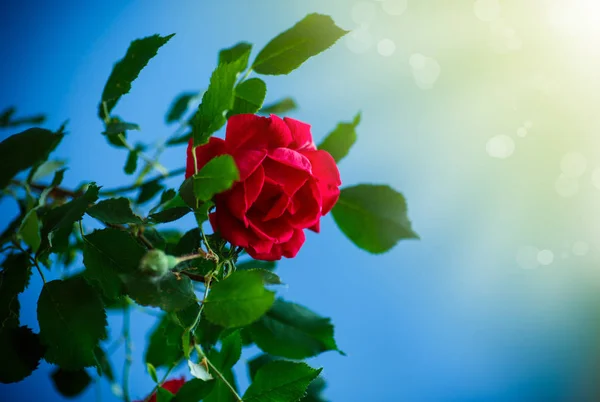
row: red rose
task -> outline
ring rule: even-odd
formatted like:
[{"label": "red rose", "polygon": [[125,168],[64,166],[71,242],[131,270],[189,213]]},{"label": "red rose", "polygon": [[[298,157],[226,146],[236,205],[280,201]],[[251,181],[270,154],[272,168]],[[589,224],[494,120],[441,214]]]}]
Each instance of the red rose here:
[{"label": "red rose", "polygon": [[[186,382],[184,377],[177,379],[172,379],[165,382],[160,387],[169,391],[175,395],[180,389],[184,384]],[[157,402],[157,398],[156,393],[153,393],[149,399],[147,399],[147,402]],[[146,399],[138,401],[133,402],[142,402],[146,401]]]},{"label": "red rose", "polygon": [[240,173],[240,179],[230,190],[215,197],[216,211],[209,216],[213,230],[218,230],[222,237],[234,245],[243,247],[253,258],[263,260],[277,260],[284,256],[290,258],[295,256],[304,242],[305,238],[303,230],[308,228],[318,233],[320,218],[331,210],[339,196],[340,176],[335,162],[330,154],[322,150],[317,150],[312,138],[309,125],[287,117],[282,119],[274,115],[268,118],[247,114],[231,116],[228,121],[225,140],[212,137],[208,143],[196,148],[196,169],[192,155],[192,140],[188,147],[186,177],[190,177],[215,156],[228,154],[233,157]]}]

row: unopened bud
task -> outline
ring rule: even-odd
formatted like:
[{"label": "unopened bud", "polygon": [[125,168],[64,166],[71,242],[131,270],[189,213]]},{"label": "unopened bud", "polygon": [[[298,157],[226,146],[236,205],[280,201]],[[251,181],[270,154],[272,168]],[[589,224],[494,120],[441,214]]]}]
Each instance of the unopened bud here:
[{"label": "unopened bud", "polygon": [[149,250],[140,261],[140,270],[143,272],[152,276],[162,277],[170,270],[176,266],[178,262],[177,258],[166,254],[160,250]]}]

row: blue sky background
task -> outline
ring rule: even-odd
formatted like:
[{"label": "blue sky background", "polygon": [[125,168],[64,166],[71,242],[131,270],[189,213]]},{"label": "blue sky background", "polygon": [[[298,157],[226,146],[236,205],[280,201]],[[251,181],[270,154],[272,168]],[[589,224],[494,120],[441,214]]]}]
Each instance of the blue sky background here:
[{"label": "blue sky background", "polygon": [[[525,6],[507,0],[503,16],[519,32],[524,47],[517,53],[496,52],[489,44],[490,28],[474,15],[473,2],[412,2],[400,17],[384,13],[380,2],[243,0],[148,2],[27,1],[4,4],[0,32],[0,108],[16,104],[19,114],[47,113],[47,128],[56,128],[67,118],[69,133],[54,156],[70,160],[64,184],[72,187],[89,180],[110,188],[130,181],[121,171],[127,154],[106,144],[96,112],[100,94],[114,62],[123,56],[131,40],[153,34],[177,34],[154,58],[115,108],[115,114],[140,125],[143,131],[130,133],[130,140],[151,143],[171,134],[175,128],[164,125],[164,115],[173,98],[182,91],[205,89],[219,49],[244,40],[255,44],[254,55],[268,40],[312,11],[330,14],[345,29],[360,28],[365,13],[357,12],[356,4],[377,12],[369,24],[372,36],[362,54],[346,39],[287,76],[266,78],[269,102],[291,94],[301,108],[291,116],[310,123],[317,143],[339,122],[363,111],[358,143],[340,165],[344,185],[366,182],[388,183],[407,196],[409,215],[422,240],[403,242],[386,254],[373,256],[355,248],[337,229],[331,217],[324,217],[321,235],[310,234],[297,258],[279,263],[279,274],[288,285],[280,294],[334,319],[337,343],[349,356],[328,352],[311,361],[312,366],[323,366],[328,386],[325,396],[333,401],[593,401],[599,358],[599,293],[597,192],[585,179],[578,194],[567,198],[556,195],[555,182],[562,156],[569,151],[585,152],[590,166],[599,161],[594,132],[598,125],[591,103],[594,82],[581,79],[598,65],[596,57],[580,64],[564,43],[540,34],[547,28],[530,26],[547,1]],[[53,368],[44,362],[32,376],[18,384],[0,385],[0,399],[8,401],[60,401],[48,376]],[[132,397],[143,398],[153,385],[142,364],[145,336],[156,319],[140,312],[133,314],[132,333],[136,348],[131,380]],[[415,81],[409,60],[417,52],[433,57],[441,64],[441,74],[432,89],[425,90]],[[22,299],[22,321],[36,330],[35,306],[42,282],[35,274]],[[551,250],[555,258],[549,265],[524,268],[518,251],[528,245]],[[515,138],[518,146],[509,159],[490,158],[489,138],[504,133]],[[171,170],[185,165],[185,147],[168,149],[161,160]],[[0,229],[9,222],[17,207],[12,200],[0,199]],[[378,53],[376,44],[384,37],[394,42],[396,50],[387,58]],[[513,133],[528,119],[534,122],[530,135],[519,140]],[[104,401],[116,400],[105,381],[99,388]],[[589,243],[589,253],[572,252],[576,241]],[[112,334],[119,336],[120,317],[110,317]],[[90,387],[79,400],[95,400],[98,389]],[[113,357],[118,373],[124,355],[120,349]],[[192,220],[183,220],[176,226],[183,231],[193,228]],[[240,365],[239,382],[243,388],[248,382]],[[243,358],[251,358],[258,351],[248,350]],[[14,132],[0,131],[0,140]],[[176,188],[182,178],[169,181]],[[562,84],[563,92],[552,89]]]}]

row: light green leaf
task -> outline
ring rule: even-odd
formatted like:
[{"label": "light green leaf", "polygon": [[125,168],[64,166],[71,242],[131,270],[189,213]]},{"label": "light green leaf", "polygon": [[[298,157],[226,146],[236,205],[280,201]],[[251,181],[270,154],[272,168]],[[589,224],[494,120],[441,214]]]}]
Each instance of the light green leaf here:
[{"label": "light green leaf", "polygon": [[265,106],[260,109],[260,113],[265,114],[271,114],[282,115],[286,113],[297,109],[297,104],[292,98],[288,97]]},{"label": "light green leaf", "polygon": [[39,221],[36,208],[29,211],[25,216],[18,231],[19,235],[23,240],[31,249],[31,251],[35,253],[39,249],[41,242],[41,238]]},{"label": "light green leaf", "polygon": [[336,162],[338,162],[347,155],[350,149],[357,139],[356,128],[360,122],[361,116],[359,112],[355,117],[352,122],[345,122],[339,123],[335,129],[326,137],[318,147],[318,149],[328,151]]},{"label": "light green leaf", "polygon": [[11,136],[0,142],[0,189],[5,188],[16,174],[46,160],[51,152],[55,149],[65,135],[59,134],[55,134],[48,130],[39,128],[32,128]]},{"label": "light green leaf", "polygon": [[38,321],[40,326],[40,337],[42,342],[47,348],[45,355],[46,361],[56,364],[66,369],[74,370],[95,365],[96,361],[94,351],[100,340],[105,339],[107,321],[102,301],[97,293],[84,279],[79,277],[65,280],[54,280],[44,285],[38,301],[37,312]]},{"label": "light green leaf", "polygon": [[131,234],[117,229],[109,228],[102,230],[97,230],[84,237],[83,262],[86,268],[83,275],[89,282],[99,287],[107,298],[111,300],[115,299],[122,294],[123,282],[119,275],[132,274],[138,269],[140,261],[146,252],[145,248],[139,244]]},{"label": "light green leaf", "polygon": [[146,363],[146,367],[149,374],[152,379],[155,383],[158,383],[158,377],[156,372],[156,368],[150,363]]},{"label": "light green leaf", "polygon": [[105,109],[109,114],[120,98],[120,97],[128,93],[131,88],[131,84],[138,76],[141,71],[153,57],[157,54],[158,50],[174,36],[173,34],[163,37],[157,34],[151,36],[135,40],[130,44],[125,56],[115,64],[104,88],[99,107],[99,115],[101,119],[105,119]]},{"label": "light green leaf", "polygon": [[141,224],[143,220],[132,211],[129,199],[122,197],[118,198],[112,198],[101,201],[91,207],[87,210],[87,214],[107,224]]},{"label": "light green leaf", "polygon": [[218,325],[228,328],[245,326],[250,324],[260,318],[271,306],[274,300],[274,293],[265,289],[262,274],[255,271],[236,271],[224,280],[218,282],[214,285],[205,302],[204,312],[209,320]]},{"label": "light green leaf", "polygon": [[338,350],[334,337],[334,328],[329,318],[325,318],[300,305],[277,299],[269,311],[250,327],[250,333],[253,341],[265,352],[275,356],[280,356],[292,359],[302,359],[318,355],[322,352],[330,350]]},{"label": "light green leaf", "polygon": [[30,182],[37,182],[46,177],[53,174],[60,169],[65,165],[65,160],[49,160],[44,162],[39,166],[35,170],[35,172],[31,176]]},{"label": "light green leaf", "polygon": [[229,48],[222,49],[219,53],[218,63],[230,63],[237,62],[241,71],[245,70],[248,64],[248,60],[251,52],[252,45],[246,42],[241,42]]},{"label": "light green leaf", "polygon": [[222,155],[216,157],[211,160],[197,173],[193,177],[193,187],[195,196],[198,201],[208,201],[212,199],[214,195],[230,189],[234,182],[239,179],[239,173],[233,157],[229,155]]},{"label": "light green leaf", "polygon": [[236,54],[237,59],[229,61],[224,59],[212,73],[209,86],[207,90],[204,94],[192,125],[193,131],[194,145],[198,146],[207,142],[210,135],[218,130],[225,124],[226,120],[225,113],[233,107],[234,97],[234,88],[238,73],[244,70],[244,59],[247,63],[247,49],[246,53]]},{"label": "light green leaf", "polygon": [[228,115],[229,116],[246,113],[254,114],[260,109],[266,96],[267,88],[263,80],[256,78],[252,78],[242,82],[236,86],[234,104],[232,109]]},{"label": "light green leaf", "polygon": [[209,381],[213,379],[213,377],[208,371],[206,367],[202,364],[193,362],[192,360],[188,360],[188,365],[190,372],[191,375],[197,379],[204,381]]},{"label": "light green leaf", "polygon": [[311,57],[317,55],[331,46],[341,37],[348,32],[336,26],[333,20],[328,16],[314,13],[308,15],[294,26],[271,40],[258,54],[252,66],[253,70],[260,74],[274,75],[287,74],[294,70]]},{"label": "light green leaf", "polygon": [[403,196],[388,186],[382,185],[363,184],[342,189],[339,199],[332,211],[333,217],[338,226],[347,237],[360,248],[375,254],[389,251],[400,239],[418,239],[418,235],[414,232],[408,219],[406,202]]},{"label": "light green leaf", "polygon": [[181,119],[186,112],[191,101],[197,96],[198,96],[198,92],[183,92],[176,97],[173,101],[165,118],[167,124],[175,122]]},{"label": "light green leaf", "polygon": [[304,396],[309,385],[320,373],[323,369],[314,369],[304,363],[277,360],[266,364],[260,368],[256,374],[255,379],[246,391],[242,399],[246,402],[261,402],[265,401],[282,402],[296,402]]}]

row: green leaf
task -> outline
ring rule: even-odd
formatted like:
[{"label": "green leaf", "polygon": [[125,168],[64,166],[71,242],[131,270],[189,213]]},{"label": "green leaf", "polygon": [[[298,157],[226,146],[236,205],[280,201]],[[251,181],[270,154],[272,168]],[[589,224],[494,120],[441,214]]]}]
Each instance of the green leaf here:
[{"label": "green leaf", "polygon": [[266,96],[267,88],[265,82],[258,78],[252,78],[242,82],[236,86],[234,104],[232,109],[228,116],[231,116],[239,114],[248,113],[253,114],[260,110]]},{"label": "green leaf", "polygon": [[250,324],[260,318],[271,306],[274,300],[274,293],[264,288],[263,277],[260,272],[252,271],[237,271],[225,279],[213,285],[212,289],[205,302],[204,312],[209,320],[218,325],[228,328],[245,326]]},{"label": "green leaf", "polygon": [[227,336],[222,339],[222,345],[219,353],[220,359],[220,363],[219,367],[222,369],[231,369],[238,362],[241,357],[242,347],[242,341],[239,329],[238,331],[233,332]]},{"label": "green leaf", "polygon": [[69,398],[75,397],[83,392],[91,382],[91,378],[87,372],[83,369],[75,370],[65,370],[61,368],[57,368],[51,375],[55,387],[60,394]]},{"label": "green leaf", "polygon": [[158,377],[156,372],[156,368],[150,363],[146,363],[147,370],[150,376],[155,383],[158,383]]},{"label": "green leaf", "polygon": [[193,188],[196,199],[204,202],[212,199],[214,195],[230,189],[234,182],[239,179],[239,173],[233,157],[229,155],[221,155],[212,159],[197,173],[193,177]]},{"label": "green leaf", "polygon": [[16,111],[16,109],[13,105],[13,107],[9,107],[0,113],[0,128],[17,127],[15,126],[30,124],[42,124],[46,120],[45,116],[41,114],[23,117],[17,119],[13,119],[12,117]]},{"label": "green leaf", "polygon": [[302,359],[315,356],[325,351],[332,350],[338,350],[334,337],[334,328],[329,319],[320,316],[303,306],[280,299],[277,299],[269,311],[249,328],[253,342],[265,352],[275,356],[280,356],[292,359]]},{"label": "green leaf", "polygon": [[215,381],[205,381],[198,379],[191,379],[184,384],[177,393],[172,401],[173,402],[199,402],[211,393],[215,385]]},{"label": "green leaf", "polygon": [[145,362],[155,367],[165,367],[169,368],[183,357],[183,352],[181,342],[181,338],[183,334],[184,330],[173,320],[171,316],[167,314],[161,320],[150,336],[148,346],[145,353]]},{"label": "green leaf", "polygon": [[[174,36],[173,34],[163,37],[157,34],[143,38],[135,40],[130,44],[125,56],[115,64],[104,88],[99,107],[99,117],[103,120],[106,116],[105,109],[108,114],[114,108],[121,96],[127,94],[131,88],[131,84],[138,76],[141,71],[153,57],[157,54],[158,50]],[[105,101],[105,106],[102,105]]]},{"label": "green leaf", "polygon": [[91,207],[87,210],[87,214],[107,224],[141,224],[143,220],[132,211],[129,199],[122,197],[119,198],[112,198],[101,201]]},{"label": "green leaf", "polygon": [[159,402],[170,402],[173,398],[174,394],[165,388],[159,387],[156,392],[156,397],[157,395],[156,401]]},{"label": "green leaf", "polygon": [[34,173],[31,176],[30,182],[38,182],[45,177],[53,174],[60,169],[65,165],[65,160],[50,160],[44,162],[36,168]]},{"label": "green leaf", "polygon": [[35,253],[39,249],[41,242],[41,238],[39,221],[36,208],[29,211],[25,216],[18,231],[19,235],[23,240],[31,249],[31,251]]},{"label": "green leaf", "polygon": [[154,224],[161,223],[166,223],[175,221],[181,218],[191,212],[191,209],[186,206],[184,207],[177,207],[166,209],[160,212],[154,213],[149,216],[149,221]]},{"label": "green leaf", "polygon": [[26,254],[19,254],[11,254],[6,257],[2,264],[2,271],[0,271],[0,329],[11,327],[15,328],[19,326],[19,322],[20,304],[17,296],[24,291],[28,286],[31,274],[31,265]]},{"label": "green leaf", "polygon": [[97,346],[94,351],[96,357],[97,363],[97,369],[98,375],[105,377],[112,383],[115,379],[113,370],[110,362],[105,351],[101,347]]},{"label": "green leaf", "polygon": [[311,382],[307,390],[307,394],[299,402],[326,402],[326,399],[322,395],[322,393],[326,387],[326,383],[322,376],[318,376],[315,380]]},{"label": "green leaf", "polygon": [[201,345],[204,350],[210,350],[215,346],[224,330],[222,326],[215,325],[207,319],[204,313],[203,313],[199,323],[194,332],[194,336],[196,340],[197,344]]},{"label": "green leaf", "polygon": [[350,149],[355,142],[357,137],[356,130],[357,125],[360,123],[361,116],[359,112],[352,122],[345,122],[339,123],[335,129],[326,137],[318,147],[318,149],[328,151],[337,163],[338,162],[347,155]]},{"label": "green leaf", "polygon": [[147,251],[143,248],[130,233],[116,229],[108,228],[101,230],[97,230],[84,237],[83,256],[83,262],[86,268],[83,275],[92,284],[98,286],[109,300],[115,299],[122,294],[123,282],[120,275],[133,273],[137,271],[140,261]]},{"label": "green leaf", "polygon": [[150,181],[140,187],[140,191],[136,201],[137,204],[143,204],[149,201],[154,198],[157,194],[165,188],[165,187],[157,181]]},{"label": "green leaf", "polygon": [[126,131],[135,130],[139,131],[140,129],[139,125],[133,123],[118,121],[112,121],[106,125],[105,130],[102,134],[108,136],[117,135]]},{"label": "green leaf", "polygon": [[207,90],[204,94],[192,125],[193,131],[194,145],[198,146],[207,142],[210,135],[218,130],[225,124],[226,120],[225,113],[233,107],[234,97],[234,88],[238,73],[244,70],[244,64],[247,60],[249,49],[244,52],[236,53],[237,58],[234,60],[223,60],[212,73],[209,86]]},{"label": "green leaf", "polygon": [[165,118],[167,124],[175,122],[180,120],[186,112],[191,101],[197,96],[198,96],[198,92],[183,92],[176,97],[173,101]]},{"label": "green leaf", "polygon": [[247,67],[252,45],[246,42],[241,42],[229,48],[223,49],[219,53],[218,64],[227,63],[231,63],[238,62],[239,64],[240,71],[244,71]]},{"label": "green leaf", "polygon": [[342,189],[339,199],[332,211],[333,218],[344,234],[356,245],[360,248],[375,254],[386,252],[394,246],[400,239],[418,239],[418,235],[413,230],[407,215],[407,206],[403,195],[397,192],[388,186],[384,185],[363,184]]},{"label": "green leaf", "polygon": [[81,277],[64,280],[55,280],[45,284],[38,300],[37,315],[40,328],[40,337],[43,344],[48,348],[45,355],[46,361],[56,364],[63,368],[74,370],[95,365],[96,361],[94,350],[100,340],[105,339],[107,322],[102,300],[92,287]]},{"label": "green leaf", "polygon": [[244,402],[261,402],[265,401],[282,402],[288,402],[297,401],[304,396],[309,385],[320,373],[323,369],[314,369],[304,363],[276,360],[261,367],[256,374],[255,379],[246,391],[243,397]]},{"label": "green leaf", "polygon": [[124,172],[129,175],[133,174],[137,169],[137,164],[138,160],[139,150],[135,149],[130,151],[129,151],[124,168]]},{"label": "green leaf", "polygon": [[4,327],[0,329],[0,357],[0,383],[12,383],[20,381],[27,377],[37,368],[42,357],[44,355],[45,349],[40,342],[39,336],[26,327]]},{"label": "green leaf", "polygon": [[331,46],[341,37],[348,32],[336,26],[333,20],[328,16],[314,13],[308,15],[294,26],[271,40],[258,54],[252,66],[253,70],[260,74],[274,75],[287,74],[294,70],[311,57],[317,55]]},{"label": "green leaf", "polygon": [[0,189],[5,188],[16,174],[37,164],[46,160],[51,152],[55,149],[64,136],[61,134],[55,134],[48,130],[39,128],[32,128],[11,136],[0,142]]},{"label": "green leaf", "polygon": [[237,271],[238,270],[263,269],[264,270],[273,271],[276,267],[276,261],[261,261],[251,259],[253,260],[245,261],[236,264]]},{"label": "green leaf", "polygon": [[261,108],[260,113],[267,114],[272,114],[281,115],[291,111],[296,110],[298,106],[292,98],[288,97],[267,105]]},{"label": "green leaf", "polygon": [[185,233],[181,238],[175,248],[174,255],[179,256],[195,253],[200,248],[201,234],[199,229],[195,228]]},{"label": "green leaf", "polygon": [[141,274],[135,275],[130,275],[126,277],[126,286],[129,296],[139,304],[146,306],[158,307],[167,312],[174,312],[186,308],[191,304],[197,302],[191,281],[187,276],[183,276],[172,272],[167,272],[164,276],[157,278]]},{"label": "green leaf", "polygon": [[44,217],[44,224],[42,230],[42,241],[44,250],[48,245],[54,252],[64,252],[68,246],[68,239],[72,231],[74,223],[80,220],[91,204],[92,204],[98,199],[99,187],[94,183],[90,183],[89,187],[83,195],[74,199],[66,204],[52,210]]}]

